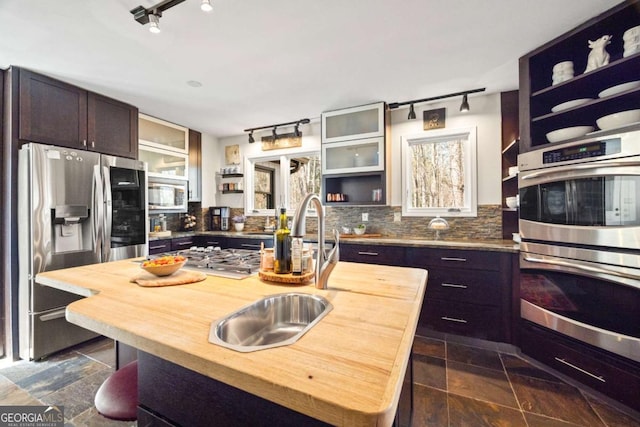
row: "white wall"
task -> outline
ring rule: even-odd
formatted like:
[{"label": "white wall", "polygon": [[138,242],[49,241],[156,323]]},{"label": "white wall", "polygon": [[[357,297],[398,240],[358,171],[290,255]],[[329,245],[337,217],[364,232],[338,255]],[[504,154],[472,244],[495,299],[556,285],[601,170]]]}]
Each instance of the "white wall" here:
[{"label": "white wall", "polygon": [[407,120],[408,106],[392,111],[391,119],[392,145],[392,205],[397,206],[401,205],[401,138],[405,135],[414,135],[424,132],[422,119],[423,111],[446,107],[446,129],[466,128],[474,126],[477,128],[478,205],[495,204],[501,204],[501,125],[500,94],[494,94],[489,95],[469,97],[470,111],[465,113],[459,111],[461,98],[454,98],[445,102],[415,105],[416,120]]},{"label": "white wall", "polygon": [[[407,120],[408,107],[393,110],[391,116],[391,169],[392,173],[391,204],[398,207],[401,203],[401,136],[406,135],[414,135],[423,132],[422,115],[424,110],[446,108],[446,128],[451,129],[477,126],[478,162],[478,201],[479,205],[494,204],[501,204],[501,127],[500,98],[499,93],[469,97],[471,111],[464,113],[459,112],[461,98],[439,103],[419,104],[415,106],[417,120]],[[318,116],[308,125],[300,126],[303,135],[301,148],[269,151],[261,151],[260,137],[270,135],[271,129],[253,133],[257,143],[248,144],[248,134],[218,139],[203,135],[202,153],[203,171],[203,207],[220,205],[235,207],[243,207],[244,199],[241,194],[222,195],[218,192],[214,173],[224,166],[224,154],[225,146],[239,144],[243,166],[245,156],[266,156],[313,149],[320,151],[320,124]],[[279,131],[284,133],[294,131],[285,127]]]}]

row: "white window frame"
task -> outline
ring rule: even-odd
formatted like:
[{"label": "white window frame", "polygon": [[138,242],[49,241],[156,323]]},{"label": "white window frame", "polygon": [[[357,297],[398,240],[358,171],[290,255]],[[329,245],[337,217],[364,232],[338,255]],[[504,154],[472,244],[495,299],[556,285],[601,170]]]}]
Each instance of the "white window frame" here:
[{"label": "white window frame", "polygon": [[[442,217],[477,217],[477,189],[478,185],[477,174],[477,132],[476,127],[436,130],[427,131],[417,134],[401,136],[402,178],[402,216],[434,216],[438,215]],[[446,208],[421,208],[408,206],[412,200],[410,196],[411,168],[411,145],[423,143],[443,141],[466,136],[468,143],[465,147],[464,157],[465,179],[465,192],[464,207],[457,210]]]},{"label": "white window frame", "polygon": [[[320,150],[312,150],[301,152],[293,152],[285,154],[265,156],[247,156],[245,159],[245,166],[244,170],[248,171],[245,175],[245,215],[250,216],[273,216],[275,211],[280,207],[282,202],[287,209],[287,216],[294,216],[297,207],[289,207],[289,182],[290,176],[288,168],[282,168],[282,164],[288,164],[291,158],[307,156],[320,156]],[[278,160],[281,166],[279,176],[274,181],[275,188],[274,191],[274,209],[255,209],[254,206],[254,174],[253,174],[255,163]],[[306,215],[310,216],[316,216],[314,205],[310,205]]]}]

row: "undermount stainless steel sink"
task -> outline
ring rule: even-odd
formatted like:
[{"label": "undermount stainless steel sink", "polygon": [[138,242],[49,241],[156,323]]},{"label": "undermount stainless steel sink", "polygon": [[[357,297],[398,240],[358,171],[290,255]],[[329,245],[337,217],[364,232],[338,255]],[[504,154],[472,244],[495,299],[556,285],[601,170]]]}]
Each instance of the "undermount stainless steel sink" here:
[{"label": "undermount stainless steel sink", "polygon": [[249,352],[293,344],[332,310],[333,306],[323,296],[300,293],[285,293],[266,297],[240,309],[218,320],[212,322],[209,337],[209,342],[241,352]]}]

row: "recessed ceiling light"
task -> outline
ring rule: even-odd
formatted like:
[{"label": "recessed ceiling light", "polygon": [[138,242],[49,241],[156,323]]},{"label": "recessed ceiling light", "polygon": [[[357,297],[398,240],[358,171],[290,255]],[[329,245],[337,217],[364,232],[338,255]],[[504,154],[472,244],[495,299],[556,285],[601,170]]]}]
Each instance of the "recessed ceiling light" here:
[{"label": "recessed ceiling light", "polygon": [[192,87],[201,87],[202,85],[202,83],[198,81],[192,80],[191,80],[187,82],[187,86],[188,85]]}]

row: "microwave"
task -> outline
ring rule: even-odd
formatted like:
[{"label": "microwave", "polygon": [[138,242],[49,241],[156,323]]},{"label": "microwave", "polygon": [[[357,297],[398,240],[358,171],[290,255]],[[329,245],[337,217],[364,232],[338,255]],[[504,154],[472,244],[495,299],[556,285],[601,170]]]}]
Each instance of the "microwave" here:
[{"label": "microwave", "polygon": [[188,181],[156,178],[149,177],[148,184],[148,207],[149,213],[186,213],[188,210]]}]

